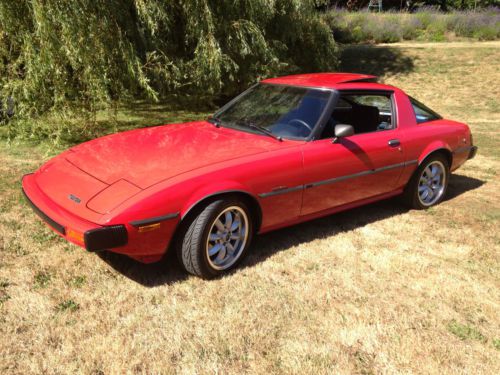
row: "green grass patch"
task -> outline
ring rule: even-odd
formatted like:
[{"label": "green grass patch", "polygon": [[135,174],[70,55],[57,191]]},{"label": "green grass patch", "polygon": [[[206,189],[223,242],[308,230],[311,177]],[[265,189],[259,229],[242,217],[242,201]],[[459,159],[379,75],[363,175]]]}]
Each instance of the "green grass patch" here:
[{"label": "green grass patch", "polygon": [[34,287],[38,289],[45,288],[50,284],[52,277],[52,273],[48,271],[39,271],[34,277]]},{"label": "green grass patch", "polygon": [[45,242],[49,242],[58,239],[59,237],[56,233],[52,232],[47,226],[42,223],[37,223],[37,228],[35,232],[33,234],[33,238],[35,241],[44,243]]},{"label": "green grass patch", "polygon": [[475,340],[485,343],[487,339],[479,330],[474,327],[470,326],[466,324],[461,324],[454,320],[450,321],[447,326],[448,331],[462,340]]},{"label": "green grass patch", "polygon": [[69,285],[76,288],[81,288],[86,282],[86,277],[84,276],[75,276],[68,281],[68,285]]},{"label": "green grass patch", "polygon": [[11,284],[6,280],[0,280],[0,289],[4,289],[8,287]]},{"label": "green grass patch", "polygon": [[56,310],[60,312],[66,311],[73,312],[77,311],[80,307],[80,305],[73,300],[71,299],[60,302],[56,307]]},{"label": "green grass patch", "polygon": [[496,348],[494,349],[500,350],[500,339],[494,339],[493,342],[493,346]]},{"label": "green grass patch", "polygon": [[10,287],[10,283],[7,280],[3,279],[1,280],[0,281],[0,306],[5,302],[10,299],[10,297],[7,293],[6,290],[9,285]]}]

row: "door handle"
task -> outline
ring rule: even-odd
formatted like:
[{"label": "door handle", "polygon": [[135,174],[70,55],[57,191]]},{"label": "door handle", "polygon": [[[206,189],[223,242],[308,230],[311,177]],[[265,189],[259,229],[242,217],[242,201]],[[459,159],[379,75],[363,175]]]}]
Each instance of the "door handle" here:
[{"label": "door handle", "polygon": [[397,147],[401,145],[399,144],[401,144],[399,139],[392,139],[388,141],[388,145],[391,147]]}]

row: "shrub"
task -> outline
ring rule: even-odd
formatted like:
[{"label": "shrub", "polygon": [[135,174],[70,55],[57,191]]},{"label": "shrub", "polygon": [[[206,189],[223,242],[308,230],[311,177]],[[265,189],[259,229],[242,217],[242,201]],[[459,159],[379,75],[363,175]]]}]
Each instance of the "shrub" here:
[{"label": "shrub", "polygon": [[488,26],[488,25],[477,29],[473,34],[473,37],[480,40],[495,40],[500,38],[500,34],[499,29],[493,26]]},{"label": "shrub", "polygon": [[408,40],[412,40],[417,38],[422,32],[424,28],[424,24],[419,19],[408,14],[403,14],[401,20],[401,34],[403,39]]},{"label": "shrub", "polygon": [[424,7],[414,13],[396,12],[372,13],[364,11],[360,12],[351,12],[341,9],[332,9],[323,16],[324,20],[330,27],[336,40],[341,43],[389,43],[404,40],[445,41],[453,34],[459,37],[466,37],[481,40],[492,40],[500,38],[500,12],[498,8],[488,8],[477,12],[467,11],[457,11],[449,13],[439,12],[432,8]]},{"label": "shrub", "polygon": [[402,39],[402,33],[401,28],[398,17],[392,14],[388,14],[387,16],[382,18],[378,21],[370,20],[368,27],[371,29],[372,40],[376,43],[391,43],[399,41]]},{"label": "shrub", "polygon": [[478,39],[483,39],[483,36],[490,36],[485,39],[496,39],[500,38],[500,12],[489,10],[481,12],[465,12],[450,14],[448,21],[448,29],[454,31],[457,36],[477,38]]}]

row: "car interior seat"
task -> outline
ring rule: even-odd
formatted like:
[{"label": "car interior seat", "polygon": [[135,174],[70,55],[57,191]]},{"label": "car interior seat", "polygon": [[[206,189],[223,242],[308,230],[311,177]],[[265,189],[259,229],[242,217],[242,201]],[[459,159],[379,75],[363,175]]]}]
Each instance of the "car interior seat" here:
[{"label": "car interior seat", "polygon": [[355,133],[360,133],[373,132],[378,130],[378,126],[380,122],[379,113],[379,109],[374,106],[361,105],[353,106],[353,120]]},{"label": "car interior seat", "polygon": [[353,126],[355,134],[370,132],[373,132],[379,130],[380,116],[379,110],[377,107],[358,104],[353,104],[351,108],[347,110],[345,109],[335,109],[330,119],[326,125],[321,137],[322,139],[334,137],[335,133],[334,129],[336,124],[347,124]]}]

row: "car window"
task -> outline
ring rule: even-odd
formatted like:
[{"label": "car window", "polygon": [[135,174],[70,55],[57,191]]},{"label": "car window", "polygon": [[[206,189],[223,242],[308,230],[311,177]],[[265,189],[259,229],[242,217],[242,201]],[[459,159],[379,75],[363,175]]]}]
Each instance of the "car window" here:
[{"label": "car window", "polygon": [[342,92],[334,109],[330,121],[325,125],[321,139],[334,137],[334,129],[337,124],[347,124],[353,126],[355,134],[367,133],[392,129],[396,126],[393,117],[393,102],[390,93],[350,94],[343,94]]},{"label": "car window", "polygon": [[410,101],[412,105],[415,115],[417,123],[422,123],[439,119],[441,119],[441,116],[415,99],[410,97]]},{"label": "car window", "polygon": [[389,96],[381,95],[355,95],[347,97],[351,99],[351,100],[358,104],[370,106],[374,106],[378,108],[380,112],[385,112],[390,114],[391,110],[391,100]]},{"label": "car window", "polygon": [[221,120],[221,125],[247,131],[253,131],[251,126],[264,128],[277,136],[294,139],[305,139],[311,134],[322,114],[331,95],[330,91],[282,85],[259,84],[231,103],[217,112],[214,116]]},{"label": "car window", "polygon": [[351,109],[351,104],[344,99],[340,97],[336,105],[336,108],[341,109]]}]

